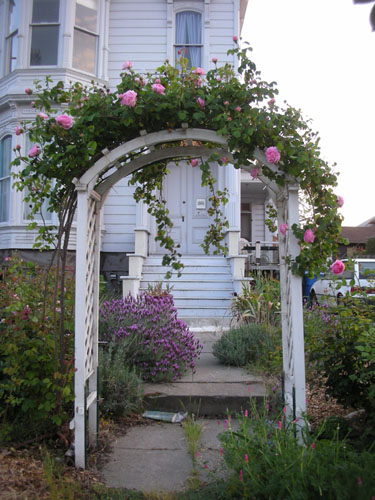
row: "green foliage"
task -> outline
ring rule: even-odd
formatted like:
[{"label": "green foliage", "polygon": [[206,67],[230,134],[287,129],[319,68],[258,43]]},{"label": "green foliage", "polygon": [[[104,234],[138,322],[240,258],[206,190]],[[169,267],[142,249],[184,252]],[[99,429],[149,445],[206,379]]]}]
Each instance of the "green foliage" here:
[{"label": "green foliage", "polygon": [[279,499],[314,500],[318,498],[333,499],[370,499],[375,489],[375,477],[373,472],[375,465],[375,454],[367,451],[360,453],[356,452],[345,441],[340,441],[336,434],[331,440],[321,439],[321,434],[324,429],[320,429],[313,435],[309,435],[307,424],[301,429],[302,444],[298,442],[297,431],[300,425],[298,421],[287,424],[283,412],[274,419],[269,415],[266,408],[258,410],[255,403],[251,400],[251,410],[248,417],[238,416],[239,429],[235,431],[230,428],[219,436],[223,448],[225,464],[232,475],[227,484],[227,498],[248,498],[260,500]]},{"label": "green foliage", "polygon": [[54,431],[67,421],[74,396],[72,384],[73,380],[73,359],[74,283],[71,275],[67,276],[65,294],[68,316],[64,326],[65,330],[63,352],[58,340],[54,335],[54,323],[60,321],[61,309],[54,307],[55,278],[53,269],[48,273],[32,263],[26,263],[16,257],[6,259],[6,266],[2,268],[0,286],[0,301],[2,305],[0,327],[0,403],[1,439],[23,439]]},{"label": "green foliage", "polygon": [[232,313],[235,319],[240,322],[261,324],[271,328],[280,326],[280,315],[281,311],[280,298],[280,286],[279,281],[272,278],[268,278],[258,274],[254,279],[250,286],[243,285],[241,294],[235,297],[232,302]]},{"label": "green foliage", "polygon": [[259,324],[249,323],[238,328],[232,329],[223,333],[221,337],[213,346],[213,354],[222,364],[240,367],[242,366],[251,365],[263,366],[263,370],[271,369],[274,364],[275,353],[280,353],[281,349],[281,334],[277,331],[273,331]]},{"label": "green foliage", "polygon": [[116,344],[112,342],[105,346],[101,346],[99,350],[99,360],[100,374],[99,381],[100,411],[105,416],[125,416],[134,411],[140,410],[143,395],[142,382],[134,367],[129,366],[129,351],[128,344],[122,340]]},{"label": "green foliage", "polygon": [[375,237],[371,238],[369,238],[366,243],[366,254],[369,255],[375,255]]},{"label": "green foliage", "polygon": [[352,299],[330,309],[318,307],[309,312],[305,313],[305,336],[309,363],[324,376],[325,380],[326,391],[344,405],[359,408],[364,408],[370,411],[374,409],[375,367],[375,330],[373,322],[374,306],[364,301]]},{"label": "green foliage", "polygon": [[[277,94],[275,84],[263,81],[255,65],[248,57],[249,47],[240,48],[236,46],[227,53],[238,58],[239,79],[232,65],[216,66],[204,76],[187,68],[182,58],[179,70],[166,63],[153,74],[139,75],[129,68],[121,73],[121,81],[115,92],[99,85],[85,86],[77,82],[65,88],[62,81],[53,86],[49,76],[43,84],[36,82],[33,98],[36,109],[48,115],[46,119],[37,114],[34,122],[21,124],[22,130],[30,134],[30,139],[40,147],[40,153],[31,158],[16,148],[17,158],[13,161],[15,185],[20,191],[27,188],[29,201],[37,213],[45,198],[49,198],[49,210],[57,212],[63,229],[59,236],[58,246],[69,239],[61,233],[69,234],[76,202],[74,178],[79,178],[103,155],[102,151],[115,149],[119,145],[139,137],[141,131],[155,132],[180,128],[183,122],[191,128],[210,129],[227,138],[228,150],[218,150],[214,142],[201,145],[212,150],[200,164],[202,182],[210,191],[208,214],[212,217],[209,230],[202,244],[205,252],[214,247],[214,253],[226,251],[223,241],[227,225],[221,207],[227,200],[227,192],[217,192],[208,162],[216,161],[223,168],[229,161],[237,168],[250,165],[254,157],[254,148],[266,149],[275,145],[282,156],[275,171],[270,164],[261,166],[260,175],[284,187],[288,179],[296,179],[310,204],[314,209],[302,228],[295,225],[291,229],[300,241],[301,253],[290,264],[294,272],[303,275],[304,271],[318,272],[326,267],[328,259],[336,252],[341,230],[341,217],[338,213],[337,198],[333,190],[337,184],[337,176],[320,156],[319,137],[312,131],[299,110],[266,103]],[[171,235],[172,224],[162,195],[162,180],[167,171],[166,162],[183,158],[193,158],[201,154],[197,147],[197,155],[181,151],[136,173],[132,181],[142,183],[136,190],[136,199],[146,200],[158,226],[157,240],[169,252],[164,261],[180,271],[179,254]],[[141,160],[150,150],[140,148],[119,159],[117,167],[128,166],[134,160]],[[64,128],[57,123],[54,115],[61,109],[74,120],[72,126]],[[54,244],[52,228],[41,228],[41,240],[48,245]],[[130,90],[138,95],[133,107],[122,103],[122,95]],[[315,241],[311,244],[304,244],[303,235],[307,228],[314,228]],[[156,149],[182,146],[181,140],[173,142],[172,136],[168,144],[156,145]],[[165,88],[162,93],[155,92],[153,87],[156,81]],[[96,184],[104,182],[108,172],[102,172]],[[135,164],[134,171],[140,168]]]}]

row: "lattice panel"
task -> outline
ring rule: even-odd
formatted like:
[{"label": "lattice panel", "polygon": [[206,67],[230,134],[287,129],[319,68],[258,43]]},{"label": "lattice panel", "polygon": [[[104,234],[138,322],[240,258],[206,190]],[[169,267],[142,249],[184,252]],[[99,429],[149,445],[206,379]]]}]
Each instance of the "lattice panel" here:
[{"label": "lattice panel", "polygon": [[94,370],[93,361],[94,343],[95,339],[94,324],[94,303],[95,299],[94,294],[94,285],[96,277],[95,275],[97,254],[95,256],[96,244],[96,239],[98,220],[96,207],[97,203],[93,198],[89,198],[88,203],[87,232],[86,263],[86,279],[85,308],[85,323],[84,328],[85,332],[85,380],[87,380]]}]

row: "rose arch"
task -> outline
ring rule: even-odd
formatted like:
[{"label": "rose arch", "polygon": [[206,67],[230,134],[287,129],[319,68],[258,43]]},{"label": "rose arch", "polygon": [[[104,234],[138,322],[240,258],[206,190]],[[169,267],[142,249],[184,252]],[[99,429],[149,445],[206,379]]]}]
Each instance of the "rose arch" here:
[{"label": "rose arch", "polygon": [[[279,229],[280,272],[284,385],[285,402],[289,418],[299,417],[305,411],[305,385],[302,292],[302,274],[321,271],[335,253],[340,233],[341,216],[336,212],[342,201],[332,190],[337,184],[337,177],[320,157],[318,136],[311,130],[299,111],[289,107],[281,110],[275,102],[276,90],[261,79],[254,65],[247,57],[247,50],[236,47],[228,52],[237,55],[240,80],[230,64],[218,68],[216,57],[212,60],[214,68],[205,75],[201,68],[190,70],[182,57],[179,72],[167,63],[153,75],[142,76],[133,71],[127,62],[116,92],[96,85],[88,88],[76,82],[67,89],[61,81],[52,87],[48,78],[44,87],[38,83],[35,92],[27,88],[26,94],[34,93],[32,105],[40,110],[31,124],[23,123],[16,130],[16,135],[27,131],[34,144],[27,155],[22,156],[18,145],[13,165],[19,169],[14,173],[16,188],[27,191],[35,214],[46,199],[59,218],[59,228],[41,228],[41,238],[51,244],[57,234],[56,248],[62,249],[61,268],[63,269],[75,212],[77,213],[75,338],[75,390],[74,417],[76,466],[86,467],[86,435],[93,446],[97,437],[97,410],[99,271],[101,212],[110,189],[121,179],[130,175],[140,183],[141,195],[151,208],[151,215],[162,214],[158,222],[161,235],[168,233],[167,207],[151,205],[156,179],[160,182],[166,173],[166,163],[173,160],[201,158],[202,181],[211,191],[211,206],[217,223],[204,243],[206,251],[211,244],[220,252],[226,226],[220,223],[220,202],[225,203],[226,193],[217,191],[210,170],[210,162],[215,162],[223,169],[229,164],[249,171],[266,185],[273,198]],[[160,244],[170,251],[172,268],[179,269],[171,238],[160,236]],[[64,322],[61,318],[55,344],[55,349],[64,352]],[[299,211],[299,196],[302,191],[309,208],[301,220]],[[62,311],[64,298],[64,273],[58,287]],[[62,354],[59,369],[65,370]],[[57,116],[53,105],[63,113]]]},{"label": "rose arch", "polygon": [[[89,443],[95,445],[97,437],[97,395],[98,345],[99,277],[101,210],[111,187],[124,177],[151,164],[164,160],[191,157],[208,157],[214,152],[227,155],[229,162],[232,158],[225,138],[210,130],[185,127],[179,129],[156,132],[142,135],[109,151],[105,151],[103,155],[81,178],[74,181],[78,192],[77,223],[76,271],[75,368],[75,448],[76,466],[85,467],[85,447],[86,425],[88,424]],[[301,416],[305,410],[305,380],[301,276],[292,273],[291,266],[287,263],[299,254],[300,248],[296,237],[291,231],[280,239],[280,267],[284,384],[285,402],[289,416]],[[279,225],[285,224],[289,227],[299,223],[298,185],[291,178],[283,187],[259,173],[258,178],[270,189],[277,207]],[[263,152],[256,147],[253,157],[260,163],[278,174],[278,168],[267,161]],[[131,161],[121,164],[121,160],[132,152],[147,148],[147,153]],[[118,168],[98,186],[97,181],[101,174],[117,164]],[[180,145],[159,149],[154,147],[171,143]]]}]

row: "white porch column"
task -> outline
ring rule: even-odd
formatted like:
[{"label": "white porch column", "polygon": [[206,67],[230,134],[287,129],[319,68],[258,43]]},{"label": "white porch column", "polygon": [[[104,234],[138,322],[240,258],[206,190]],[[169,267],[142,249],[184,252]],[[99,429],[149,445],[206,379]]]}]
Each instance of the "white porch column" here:
[{"label": "white porch column", "polygon": [[[286,260],[286,256],[290,256],[292,264],[300,250],[298,242],[291,229],[293,224],[299,224],[298,186],[289,186],[279,195],[277,202],[279,227],[282,223],[287,224],[288,230],[284,237],[279,231],[280,261],[280,275],[281,297],[283,357],[284,389],[287,413],[288,419],[300,418],[306,409],[305,370],[302,289],[302,277],[293,274]],[[303,425],[302,419],[299,424]]]}]

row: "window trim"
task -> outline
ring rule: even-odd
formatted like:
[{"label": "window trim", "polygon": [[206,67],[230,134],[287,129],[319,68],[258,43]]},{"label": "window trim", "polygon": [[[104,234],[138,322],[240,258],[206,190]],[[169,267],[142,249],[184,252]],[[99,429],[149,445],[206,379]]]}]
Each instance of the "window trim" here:
[{"label": "window trim", "polygon": [[18,50],[17,51],[16,57],[11,57],[14,40],[19,34],[19,21],[17,24],[17,28],[10,32],[10,4],[11,0],[8,0],[5,5],[6,26],[5,45],[5,53],[4,51],[5,57],[5,75],[6,75],[14,71],[16,68],[12,69],[12,60],[16,60],[16,67],[17,63],[19,57]]}]

